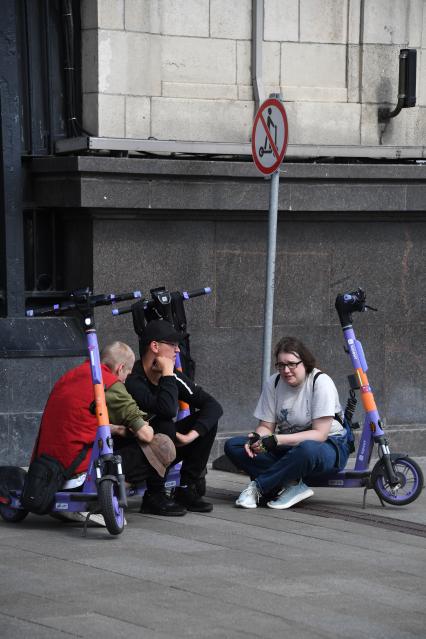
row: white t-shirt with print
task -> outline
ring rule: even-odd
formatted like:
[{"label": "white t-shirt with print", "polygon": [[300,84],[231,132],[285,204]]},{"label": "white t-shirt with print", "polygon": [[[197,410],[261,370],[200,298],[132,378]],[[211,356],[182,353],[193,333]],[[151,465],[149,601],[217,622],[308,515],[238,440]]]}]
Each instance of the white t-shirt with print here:
[{"label": "white t-shirt with print", "polygon": [[[315,385],[313,390],[313,380],[315,375],[320,370],[314,369],[299,386],[293,387],[289,385],[280,378],[275,388],[277,374],[272,375],[267,382],[258,402],[254,415],[259,420],[275,424],[277,433],[286,434],[304,431],[312,428],[312,420],[319,418],[342,413],[337,390],[333,381],[327,374],[323,373],[316,378]],[[329,435],[342,435],[345,428],[334,418]]]}]

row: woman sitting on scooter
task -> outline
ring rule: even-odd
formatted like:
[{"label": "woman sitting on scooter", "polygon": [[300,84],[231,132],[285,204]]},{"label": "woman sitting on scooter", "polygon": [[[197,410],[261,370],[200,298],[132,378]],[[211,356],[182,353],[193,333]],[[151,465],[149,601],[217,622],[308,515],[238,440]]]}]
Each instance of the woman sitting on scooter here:
[{"label": "woman sitting on scooter", "polygon": [[305,483],[311,475],[344,469],[349,453],[337,389],[331,378],[317,369],[315,358],[301,341],[292,337],[283,337],[275,347],[275,365],[278,373],[271,376],[264,387],[254,414],[260,422],[255,432],[248,435],[249,439],[240,436],[232,438],[225,443],[225,453],[239,469],[244,470],[251,478],[249,485],[242,492],[236,501],[237,506],[245,508],[256,508],[260,501],[266,502],[268,507],[276,509],[285,509],[313,495],[313,490]]}]

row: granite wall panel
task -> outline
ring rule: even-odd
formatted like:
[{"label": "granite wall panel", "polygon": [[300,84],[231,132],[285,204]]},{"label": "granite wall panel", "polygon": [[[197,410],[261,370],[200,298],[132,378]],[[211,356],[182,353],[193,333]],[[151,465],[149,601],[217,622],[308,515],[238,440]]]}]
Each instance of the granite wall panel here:
[{"label": "granite wall panel", "polygon": [[92,206],[110,208],[114,208],[122,206],[125,199],[127,208],[133,208],[148,207],[150,199],[150,183],[146,180],[137,180],[121,178],[115,179],[111,179],[106,183],[102,180],[95,177],[91,177],[84,181],[81,192],[82,206]]},{"label": "granite wall panel", "polygon": [[399,317],[400,321],[387,325],[385,334],[386,338],[384,369],[387,389],[385,412],[389,423],[398,424],[413,424],[425,422],[426,408],[426,394],[424,388],[424,381],[426,377],[426,342],[425,338],[426,322],[426,313],[423,311],[423,321],[409,325],[411,330],[406,330],[406,326],[403,322],[403,317]]},{"label": "granite wall panel", "polygon": [[39,425],[41,417],[41,413],[31,413],[12,413],[9,417],[9,437],[8,458],[5,463],[15,465],[24,466],[28,466],[33,448],[36,442]]},{"label": "granite wall panel", "polygon": [[[245,429],[250,420],[259,393],[261,371],[267,229],[267,221],[230,221],[219,219],[208,222],[133,220],[117,222],[99,219],[95,226],[95,280],[97,289],[129,290],[143,280],[145,290],[160,284],[178,290],[209,284],[213,289],[213,295],[187,303],[188,324],[192,339],[192,350],[197,362],[197,380],[221,400],[226,412],[221,422],[221,433],[237,432]],[[389,345],[395,343],[418,322],[424,321],[424,302],[413,284],[416,280],[422,289],[421,270],[425,225],[389,221],[384,223],[341,222],[325,219],[308,222],[281,216],[278,226],[273,344],[286,333],[306,340],[322,365],[334,378],[344,405],[348,394],[347,376],[352,372],[349,359],[343,350],[343,336],[334,305],[336,294],[362,286],[366,290],[370,304],[380,310],[354,316],[355,330],[364,347],[369,365],[369,378],[384,416],[390,424],[402,419],[404,408],[397,412],[388,393],[392,393],[386,361]],[[105,312],[98,322],[102,339],[121,338],[138,348],[129,315],[113,319]],[[424,400],[414,393],[407,418],[423,409]],[[114,268],[106,267],[102,255],[114,255]],[[402,357],[401,366],[404,371],[411,365]],[[391,331],[393,338],[385,337],[385,331]]]},{"label": "granite wall panel", "polygon": [[239,431],[245,432],[253,427],[256,422],[252,415],[258,398],[261,382],[261,359],[262,329],[254,327],[241,327],[237,330],[230,328],[220,328],[205,330],[197,328],[191,330],[192,342],[192,353],[196,363],[197,383],[217,397],[224,409],[224,414],[219,425],[220,436]]},{"label": "granite wall panel", "polygon": [[7,382],[9,381],[8,368],[7,361],[2,359],[0,362],[0,388],[3,390],[0,394],[0,413],[6,413],[10,410],[11,398],[11,385]]},{"label": "granite wall panel", "polygon": [[9,461],[9,443],[10,439],[9,434],[9,418],[10,416],[8,412],[0,412],[0,464],[6,465]]},{"label": "granite wall panel", "polygon": [[10,394],[10,403],[9,410],[12,412],[31,412],[35,410],[42,410],[51,388],[51,368],[49,358],[30,358],[28,359],[8,359],[4,360],[6,366],[8,370],[8,376],[15,380],[15,384],[11,387]]},{"label": "granite wall panel", "polygon": [[[213,222],[190,221],[180,222],[153,220],[122,220],[118,225],[116,221],[96,219],[94,227],[96,238],[94,245],[94,272],[95,290],[117,292],[140,290],[149,297],[149,289],[164,285],[168,290],[190,290],[210,285],[214,292],[210,295],[189,301],[186,305],[189,327],[214,326],[216,298],[214,238],[215,226]],[[131,314],[112,318],[109,310],[105,309],[97,315],[101,344],[123,335],[134,349],[137,343],[132,328]],[[104,258],[105,254],[111,256],[107,264]]]},{"label": "granite wall panel", "polygon": [[295,210],[324,210],[325,202],[330,211],[356,210],[361,211],[394,210],[396,205],[403,209],[405,205],[405,192],[398,188],[388,184],[366,184],[361,193],[355,185],[337,182],[331,189],[329,184],[327,188],[322,184],[313,182],[305,185],[291,184],[291,207]]}]

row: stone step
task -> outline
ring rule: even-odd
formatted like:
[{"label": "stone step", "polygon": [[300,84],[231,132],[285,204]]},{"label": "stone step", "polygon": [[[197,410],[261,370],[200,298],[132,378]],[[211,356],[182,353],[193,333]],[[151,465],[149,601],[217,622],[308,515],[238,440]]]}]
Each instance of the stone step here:
[{"label": "stone step", "polygon": [[414,457],[422,457],[426,456],[426,424],[407,424],[403,425],[394,425],[386,427],[386,435],[392,452],[405,452]]}]

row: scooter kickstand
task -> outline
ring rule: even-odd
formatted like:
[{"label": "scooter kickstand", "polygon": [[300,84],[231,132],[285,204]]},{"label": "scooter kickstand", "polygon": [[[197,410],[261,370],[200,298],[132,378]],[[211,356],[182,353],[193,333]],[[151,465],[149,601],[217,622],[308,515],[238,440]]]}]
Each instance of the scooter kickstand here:
[{"label": "scooter kickstand", "polygon": [[82,537],[87,537],[87,529],[91,514],[91,512],[89,511],[85,519],[84,525],[83,528]]}]

